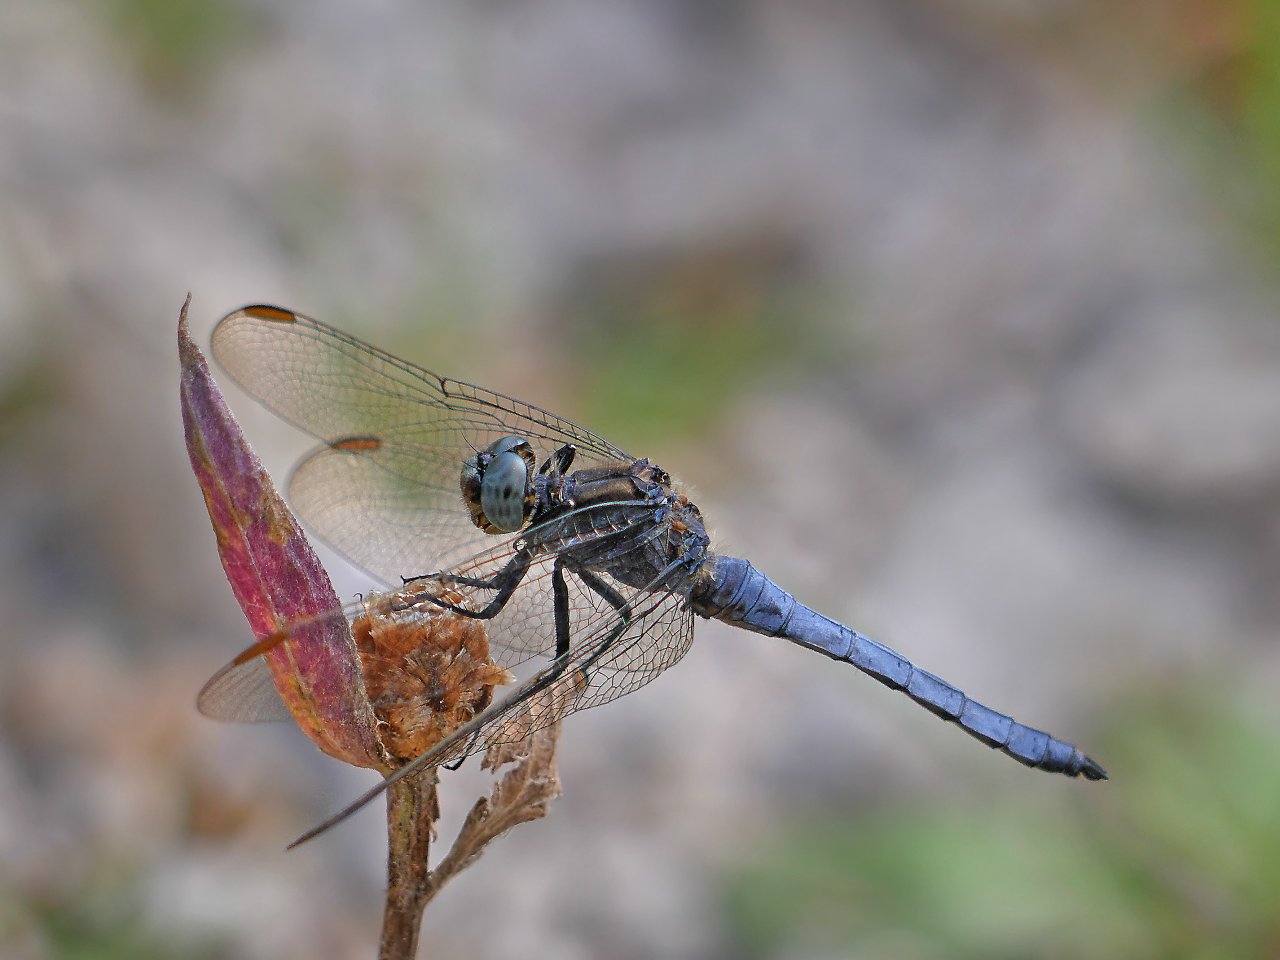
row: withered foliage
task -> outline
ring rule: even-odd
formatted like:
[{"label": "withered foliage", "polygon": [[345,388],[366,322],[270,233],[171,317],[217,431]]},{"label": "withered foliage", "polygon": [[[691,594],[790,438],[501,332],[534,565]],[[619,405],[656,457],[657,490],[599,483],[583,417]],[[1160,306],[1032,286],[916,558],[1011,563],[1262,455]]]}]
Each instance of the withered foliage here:
[{"label": "withered foliage", "polygon": [[[518,740],[502,742],[489,748],[482,763],[483,768],[495,771],[504,765],[515,764],[494,786],[489,797],[476,800],[449,852],[431,872],[428,881],[428,901],[453,876],[475,861],[487,845],[519,824],[545,817],[551,802],[560,795],[560,784],[556,768],[556,756],[561,723],[557,721]],[[561,693],[553,687],[547,694],[558,697]]]},{"label": "withered foliage", "polygon": [[[390,756],[403,763],[423,754],[492,704],[494,687],[515,682],[510,672],[492,662],[484,621],[459,616],[440,607],[438,613],[425,613],[419,608],[407,617],[389,613],[370,613],[356,619],[351,626],[362,661],[366,692],[380,724],[379,735]],[[442,599],[457,604],[461,598],[445,594]]]}]

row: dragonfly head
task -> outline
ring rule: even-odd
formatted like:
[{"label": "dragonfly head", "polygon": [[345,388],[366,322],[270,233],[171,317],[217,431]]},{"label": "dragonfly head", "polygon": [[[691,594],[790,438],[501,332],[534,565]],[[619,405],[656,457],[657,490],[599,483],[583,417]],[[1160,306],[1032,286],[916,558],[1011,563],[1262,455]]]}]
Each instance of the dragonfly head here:
[{"label": "dragonfly head", "polygon": [[524,438],[509,436],[496,441],[464,462],[460,479],[461,490],[476,526],[488,533],[510,533],[522,529],[530,519],[536,503],[534,479],[536,460],[531,444]]}]

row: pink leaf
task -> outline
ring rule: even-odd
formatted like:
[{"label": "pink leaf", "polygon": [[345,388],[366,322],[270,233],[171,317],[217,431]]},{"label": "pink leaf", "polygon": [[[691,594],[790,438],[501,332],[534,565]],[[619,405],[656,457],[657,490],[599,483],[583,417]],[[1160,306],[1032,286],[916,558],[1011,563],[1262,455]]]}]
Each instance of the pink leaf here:
[{"label": "pink leaf", "polygon": [[180,398],[187,449],[212,522],[224,572],[258,642],[230,664],[207,687],[234,688],[234,676],[263,668],[255,659],[262,656],[279,696],[301,729],[322,751],[352,764],[387,771],[389,767],[377,735],[376,721],[365,691],[358,654],[342,606],[323,567],[243,435],[210,374],[205,359],[189,335],[187,325],[188,298],[179,318]]}]

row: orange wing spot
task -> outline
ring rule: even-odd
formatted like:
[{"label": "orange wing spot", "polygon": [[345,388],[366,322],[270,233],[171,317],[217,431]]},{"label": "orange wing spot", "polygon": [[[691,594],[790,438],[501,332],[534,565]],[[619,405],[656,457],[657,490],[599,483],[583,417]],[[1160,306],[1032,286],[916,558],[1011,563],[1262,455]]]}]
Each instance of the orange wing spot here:
[{"label": "orange wing spot", "polygon": [[332,441],[328,444],[335,450],[360,453],[374,451],[380,448],[382,442],[378,437],[370,436],[351,436]]},{"label": "orange wing spot", "polygon": [[242,312],[248,316],[267,321],[289,323],[296,322],[297,316],[291,311],[268,305],[255,305],[244,308]]},{"label": "orange wing spot", "polygon": [[278,630],[260,640],[236,656],[232,662],[233,666],[239,666],[268,651],[289,638],[290,634],[283,630]]}]

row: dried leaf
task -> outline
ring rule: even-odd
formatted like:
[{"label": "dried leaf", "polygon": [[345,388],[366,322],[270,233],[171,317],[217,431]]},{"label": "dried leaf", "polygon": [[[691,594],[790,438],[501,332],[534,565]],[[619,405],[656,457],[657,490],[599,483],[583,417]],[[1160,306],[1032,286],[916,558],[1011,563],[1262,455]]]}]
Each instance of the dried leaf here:
[{"label": "dried leaf", "polygon": [[[432,897],[451,878],[476,860],[488,844],[519,824],[545,817],[551,802],[560,795],[560,784],[555,764],[561,723],[557,721],[528,735],[522,740],[498,744],[490,748],[482,765],[486,769],[495,769],[510,762],[516,764],[494,787],[489,797],[480,799],[474,804],[449,852],[431,874],[429,883]],[[559,697],[572,691],[572,687],[553,687],[545,693]]]}]

